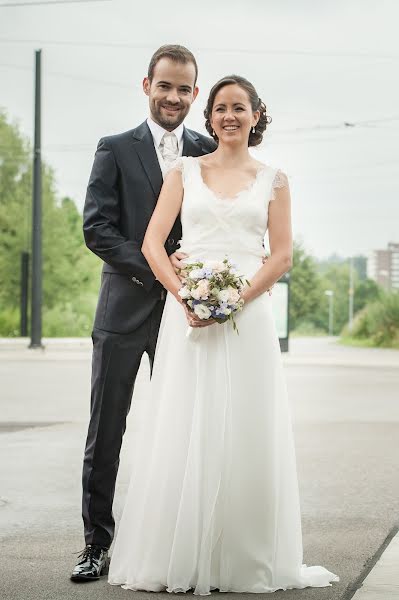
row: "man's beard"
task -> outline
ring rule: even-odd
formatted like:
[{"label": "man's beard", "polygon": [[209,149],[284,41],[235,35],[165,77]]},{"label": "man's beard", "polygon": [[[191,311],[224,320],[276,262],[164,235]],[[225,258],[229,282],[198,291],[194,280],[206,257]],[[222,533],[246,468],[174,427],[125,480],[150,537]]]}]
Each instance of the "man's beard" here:
[{"label": "man's beard", "polygon": [[154,119],[160,126],[167,130],[173,130],[177,128],[184,120],[187,114],[189,109],[183,106],[179,105],[180,111],[175,115],[166,116],[164,112],[162,112],[160,105],[155,102],[151,102],[151,112]]}]

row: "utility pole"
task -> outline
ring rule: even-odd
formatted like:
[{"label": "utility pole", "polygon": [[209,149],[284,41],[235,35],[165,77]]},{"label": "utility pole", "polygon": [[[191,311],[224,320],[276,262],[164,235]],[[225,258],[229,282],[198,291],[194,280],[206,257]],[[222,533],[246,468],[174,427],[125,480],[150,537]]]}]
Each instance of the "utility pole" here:
[{"label": "utility pole", "polygon": [[329,297],[329,322],[328,326],[329,330],[329,335],[332,336],[333,334],[333,305],[334,291],[332,290],[325,290],[325,295]]},{"label": "utility pole", "polygon": [[31,306],[31,340],[29,348],[42,348],[42,264],[42,195],[41,150],[41,49],[35,52],[35,118],[34,141],[33,180],[32,213],[32,283]]},{"label": "utility pole", "polygon": [[349,260],[349,311],[348,328],[351,333],[353,326],[353,322],[354,300],[354,277],[353,260],[352,256]]},{"label": "utility pole", "polygon": [[29,271],[29,253],[25,251],[21,253],[21,280],[20,285],[21,289],[20,304],[20,333],[21,337],[26,337],[28,334],[28,293]]}]

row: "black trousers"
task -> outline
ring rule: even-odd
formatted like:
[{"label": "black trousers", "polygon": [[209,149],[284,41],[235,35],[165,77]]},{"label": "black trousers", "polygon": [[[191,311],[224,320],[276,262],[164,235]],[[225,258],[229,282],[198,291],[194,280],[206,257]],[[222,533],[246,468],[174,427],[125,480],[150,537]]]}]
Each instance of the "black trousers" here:
[{"label": "black trousers", "polygon": [[158,333],[164,305],[164,301],[159,301],[150,315],[134,332],[126,334],[113,333],[95,328],[92,333],[93,347],[91,400],[91,412],[84,458],[82,482],[83,486],[82,511],[86,544],[97,544],[108,548],[113,540],[115,525],[112,508],[122,440],[126,427],[126,420],[130,407],[135,382],[142,356],[147,352],[152,370]]}]

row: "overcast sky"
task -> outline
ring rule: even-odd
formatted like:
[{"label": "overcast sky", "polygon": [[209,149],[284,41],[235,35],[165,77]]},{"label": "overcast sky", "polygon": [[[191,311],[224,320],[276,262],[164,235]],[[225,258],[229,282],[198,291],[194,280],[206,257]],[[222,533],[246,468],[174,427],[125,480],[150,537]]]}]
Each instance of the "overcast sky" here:
[{"label": "overcast sky", "polygon": [[6,7],[6,0],[0,0],[0,104],[30,137],[33,132],[33,65],[35,48],[43,48],[43,156],[54,167],[60,194],[72,196],[81,210],[96,143],[100,137],[132,128],[147,118],[147,99],[142,92],[141,83],[153,50],[165,43],[180,43],[191,49],[198,59],[200,93],[185,123],[190,127],[204,132],[202,113],[210,87],[220,77],[234,72],[249,78],[255,85],[273,120],[263,145],[254,152],[257,159],[287,171],[292,187],[294,235],[303,240],[308,250],[321,258],[336,252],[342,255],[366,253],[372,249],[385,247],[389,241],[399,241],[399,38],[398,34],[399,4],[396,0],[243,0],[161,1],[136,2],[128,0],[65,3]]}]

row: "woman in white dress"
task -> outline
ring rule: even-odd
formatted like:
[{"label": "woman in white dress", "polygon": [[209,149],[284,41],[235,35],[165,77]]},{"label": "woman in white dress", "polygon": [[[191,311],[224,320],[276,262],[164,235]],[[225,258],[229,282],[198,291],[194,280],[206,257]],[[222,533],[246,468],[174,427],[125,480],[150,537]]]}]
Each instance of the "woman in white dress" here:
[{"label": "woman in white dress", "polygon": [[[251,158],[247,147],[259,144],[270,119],[253,86],[242,77],[234,76],[220,80],[212,89],[205,112],[207,129],[218,143],[217,151],[204,157],[182,158],[167,176],[144,241],[143,252],[156,276],[168,291],[157,347],[150,394],[141,407],[142,422],[136,438],[131,481],[111,560],[109,582],[133,590],[184,592],[192,588],[195,594],[207,595],[213,590],[264,593],[281,589],[327,586],[339,578],[321,566],[309,567],[302,564],[302,538],[294,446],[279,347],[268,290],[291,266],[292,247],[289,187],[284,174]],[[192,259],[232,259],[251,284],[243,290],[244,308],[236,317],[238,336],[229,323],[202,322],[182,305],[178,292],[182,284],[169,261],[163,245],[179,211],[183,229],[182,250]],[[263,265],[263,238],[268,230],[271,256]],[[198,330],[197,335],[186,337],[187,323]]]}]

